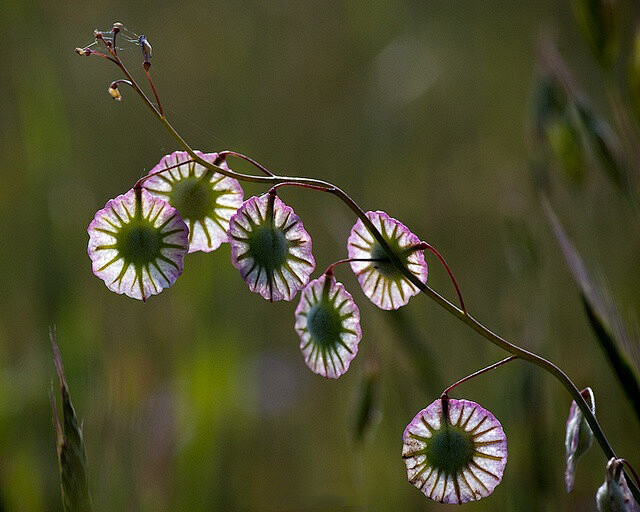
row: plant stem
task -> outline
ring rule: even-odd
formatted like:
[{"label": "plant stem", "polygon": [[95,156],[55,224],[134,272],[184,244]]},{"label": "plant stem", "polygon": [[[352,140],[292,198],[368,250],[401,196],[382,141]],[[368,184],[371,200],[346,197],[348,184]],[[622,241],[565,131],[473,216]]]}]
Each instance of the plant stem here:
[{"label": "plant stem", "polygon": [[[591,409],[574,383],[559,367],[546,359],[506,340],[493,332],[465,311],[459,308],[418,279],[401,261],[361,207],[345,192],[331,183],[313,178],[280,176],[276,175],[258,176],[239,173],[215,165],[201,158],[174,128],[166,118],[153,104],[115,53],[107,46],[116,63],[144,102],[159,120],[174,139],[191,157],[196,162],[208,169],[241,181],[267,184],[272,186],[283,184],[320,190],[336,196],[360,219],[388,255],[389,259],[400,271],[408,281],[443,308],[493,344],[509,353],[533,364],[555,377],[565,388],[581,410],[593,433],[607,459],[617,457]],[[640,502],[640,491],[631,478],[627,480],[635,500]]]},{"label": "plant stem", "polygon": [[491,365],[481,369],[457,381],[453,384],[448,387],[443,391],[442,396],[446,396],[454,389],[458,386],[478,376],[488,372],[497,368],[509,362],[518,358],[519,357],[514,355],[506,358]]}]

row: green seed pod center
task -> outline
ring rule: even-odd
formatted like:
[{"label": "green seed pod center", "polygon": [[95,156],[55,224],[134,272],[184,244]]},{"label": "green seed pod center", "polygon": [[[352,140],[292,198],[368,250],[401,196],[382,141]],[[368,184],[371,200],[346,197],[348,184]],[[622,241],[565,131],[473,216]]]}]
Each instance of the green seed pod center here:
[{"label": "green seed pod center", "polygon": [[332,346],[339,338],[343,330],[343,328],[339,313],[329,304],[321,301],[313,305],[307,315],[307,326],[309,333],[316,343],[325,346]]},{"label": "green seed pod center", "polygon": [[[382,261],[375,261],[373,264],[374,268],[383,276],[389,278],[394,278],[399,276],[400,272],[396,266],[391,262],[387,253],[378,242],[375,242],[372,248],[371,253],[372,259]],[[391,246],[391,249],[397,254],[395,247]]]},{"label": "green seed pod center", "polygon": [[125,260],[136,265],[145,265],[149,263],[159,256],[163,240],[161,233],[147,221],[133,221],[132,223],[124,226],[117,235],[117,241],[116,245],[119,252]]},{"label": "green seed pod center", "polygon": [[271,272],[281,267],[286,262],[288,254],[288,245],[286,237],[280,230],[268,225],[263,225],[253,232],[248,242],[249,246],[249,252],[258,265]]},{"label": "green seed pod center", "polygon": [[218,194],[213,191],[207,181],[194,177],[189,177],[175,183],[171,192],[170,204],[176,208],[184,218],[195,220],[202,220],[214,210]]},{"label": "green seed pod center", "polygon": [[433,434],[425,448],[425,454],[431,465],[440,470],[448,474],[455,474],[466,467],[472,461],[474,449],[472,440],[469,434],[459,427],[448,425]]}]

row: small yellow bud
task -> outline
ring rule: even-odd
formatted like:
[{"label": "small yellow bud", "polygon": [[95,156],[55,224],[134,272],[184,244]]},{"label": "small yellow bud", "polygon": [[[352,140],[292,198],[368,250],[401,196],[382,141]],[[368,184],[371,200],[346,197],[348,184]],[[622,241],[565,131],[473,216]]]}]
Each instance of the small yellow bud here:
[{"label": "small yellow bud", "polygon": [[116,87],[109,87],[108,91],[112,98],[117,101],[121,101],[122,97],[119,91]]}]

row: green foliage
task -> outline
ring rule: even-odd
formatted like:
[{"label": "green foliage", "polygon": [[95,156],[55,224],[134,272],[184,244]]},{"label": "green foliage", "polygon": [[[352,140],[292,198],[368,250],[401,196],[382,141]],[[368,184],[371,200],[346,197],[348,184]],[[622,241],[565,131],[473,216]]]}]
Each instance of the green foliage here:
[{"label": "green foliage", "polygon": [[50,335],[62,401],[62,423],[61,425],[53,390],[49,390],[55,428],[63,507],[66,512],[91,512],[92,508],[88,484],[86,456],[82,430],[77,418],[70,396],[65,376],[56,336],[55,330],[51,329]]},{"label": "green foliage", "polygon": [[620,316],[614,303],[611,299],[607,299],[605,294],[590,276],[582,259],[568,237],[549,203],[545,199],[544,204],[546,214],[569,269],[577,286],[591,326],[601,347],[605,354],[615,374],[640,421],[640,381],[638,368],[633,363],[628,353],[628,349],[640,344],[640,340],[632,340]]},{"label": "green foliage", "polygon": [[611,69],[615,63],[618,49],[620,26],[618,0],[574,0],[574,11],[579,25],[596,59],[606,69]]}]

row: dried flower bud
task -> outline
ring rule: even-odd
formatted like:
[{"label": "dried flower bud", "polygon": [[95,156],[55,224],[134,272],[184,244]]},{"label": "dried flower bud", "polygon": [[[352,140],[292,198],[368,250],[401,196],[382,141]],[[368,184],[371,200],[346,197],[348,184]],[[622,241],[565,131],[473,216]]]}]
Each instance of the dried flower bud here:
[{"label": "dried flower bud", "polygon": [[124,27],[122,23],[118,22],[117,22],[113,24],[112,32],[115,34],[121,31]]},{"label": "dried flower bud", "polygon": [[[584,418],[583,414],[575,401],[572,401],[569,415],[566,426],[566,436],[565,440],[566,456],[566,462],[565,481],[567,492],[571,492],[574,486],[576,462],[592,445],[594,436],[592,431]],[[588,387],[580,392],[589,405],[592,412],[595,414],[595,400],[592,389]]]},{"label": "dried flower bud", "polygon": [[623,460],[612,458],[608,462],[606,468],[606,476],[605,481],[598,490],[596,496],[597,507],[599,512],[638,512],[639,510],[627,485],[623,470]]},{"label": "dried flower bud", "polygon": [[75,51],[78,55],[85,56],[89,56],[93,53],[92,52],[89,48],[83,48],[77,47],[76,49],[75,47]]},{"label": "dried flower bud", "polygon": [[117,101],[121,101],[122,97],[117,87],[117,85],[111,85],[108,90],[109,94],[111,95],[113,99]]},{"label": "dried flower bud", "polygon": [[140,47],[143,55],[143,66],[148,70],[151,64],[152,52],[152,47],[148,41],[145,35],[140,35],[138,41]]}]

